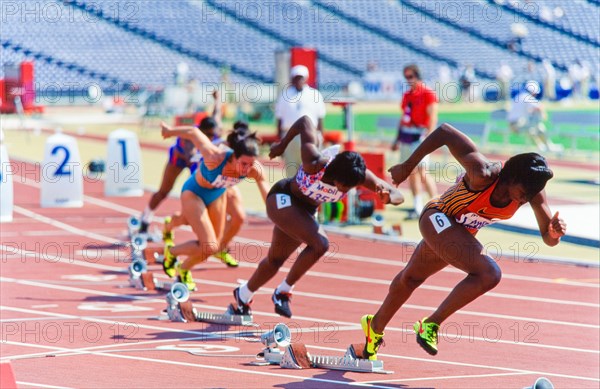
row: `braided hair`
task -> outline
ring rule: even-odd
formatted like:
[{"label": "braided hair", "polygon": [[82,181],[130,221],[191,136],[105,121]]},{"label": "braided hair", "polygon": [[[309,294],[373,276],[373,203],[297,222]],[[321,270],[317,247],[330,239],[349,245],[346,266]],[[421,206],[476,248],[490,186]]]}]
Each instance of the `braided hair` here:
[{"label": "braided hair", "polygon": [[505,184],[521,184],[525,190],[526,195],[529,200],[544,189],[547,181],[553,178],[553,172],[548,166],[546,159],[542,156],[536,153],[523,153],[511,157],[504,165],[499,176],[499,182]]}]

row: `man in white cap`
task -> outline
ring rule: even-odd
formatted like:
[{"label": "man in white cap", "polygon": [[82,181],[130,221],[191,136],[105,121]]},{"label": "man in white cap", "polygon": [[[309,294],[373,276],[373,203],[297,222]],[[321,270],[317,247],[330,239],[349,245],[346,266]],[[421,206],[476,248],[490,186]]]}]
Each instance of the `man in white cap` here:
[{"label": "man in white cap", "polygon": [[[284,88],[276,103],[275,110],[275,114],[277,121],[277,129],[280,139],[283,138],[293,123],[297,121],[302,116],[306,115],[311,119],[321,135],[323,130],[323,121],[326,111],[323,97],[319,91],[310,87],[306,83],[309,76],[309,72],[307,67],[302,65],[297,65],[291,68],[290,74],[291,84]],[[296,137],[288,146],[283,155],[284,160],[286,164],[286,175],[289,177],[295,175],[302,162],[300,150],[301,146],[300,137]]]},{"label": "man in white cap", "polygon": [[547,117],[546,113],[542,104],[538,99],[541,89],[538,82],[530,80],[526,82],[525,87],[512,101],[512,105],[507,117],[511,130],[516,133],[527,132],[540,151],[545,152],[549,151],[554,152],[563,152],[563,146],[555,144],[547,137],[544,121]]}]

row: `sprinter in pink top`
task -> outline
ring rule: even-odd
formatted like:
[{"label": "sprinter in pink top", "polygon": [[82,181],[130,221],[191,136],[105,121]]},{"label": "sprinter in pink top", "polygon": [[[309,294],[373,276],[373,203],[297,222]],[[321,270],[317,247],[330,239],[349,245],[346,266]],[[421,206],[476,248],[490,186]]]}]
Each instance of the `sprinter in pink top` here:
[{"label": "sprinter in pink top", "polygon": [[292,266],[287,276],[274,292],[272,300],[275,305],[275,312],[286,317],[291,317],[290,300],[292,286],[328,251],[329,243],[327,236],[316,220],[316,210],[320,203],[338,201],[352,188],[362,185],[378,194],[384,203],[398,205],[404,201],[400,192],[390,184],[378,178],[366,168],[364,160],[358,153],[345,151],[340,154],[337,146],[321,151],[317,147],[317,132],[312,122],[306,115],[295,122],[281,142],[273,145],[270,154],[271,158],[280,156],[294,137],[301,136],[301,146],[302,164],[295,178],[282,179],[272,187],[267,197],[267,214],[274,224],[271,246],[268,253],[248,282],[234,290],[235,304],[239,314],[249,314],[252,297],[255,292],[277,274],[279,269],[289,257],[303,243],[307,244]]}]

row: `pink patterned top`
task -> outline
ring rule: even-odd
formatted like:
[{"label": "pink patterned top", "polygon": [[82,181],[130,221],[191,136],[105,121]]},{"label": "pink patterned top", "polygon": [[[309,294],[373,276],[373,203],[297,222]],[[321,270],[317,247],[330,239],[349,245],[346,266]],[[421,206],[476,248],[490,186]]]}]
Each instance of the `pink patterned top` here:
[{"label": "pink patterned top", "polygon": [[321,181],[327,167],[331,162],[335,156],[339,152],[340,146],[336,145],[328,148],[322,151],[322,155],[329,157],[327,164],[318,172],[314,174],[307,174],[301,165],[295,179],[300,191],[309,198],[319,203],[330,202],[336,202],[342,199],[346,193],[338,190],[336,186],[327,184]]}]

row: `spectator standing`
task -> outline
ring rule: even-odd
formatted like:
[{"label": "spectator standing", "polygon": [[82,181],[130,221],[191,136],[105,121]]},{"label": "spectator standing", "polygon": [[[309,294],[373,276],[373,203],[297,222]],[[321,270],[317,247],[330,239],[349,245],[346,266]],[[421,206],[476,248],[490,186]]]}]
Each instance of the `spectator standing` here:
[{"label": "spectator standing", "polygon": [[[392,146],[393,151],[400,149],[400,163],[404,162],[414,151],[418,146],[437,126],[437,120],[438,100],[435,92],[427,87],[422,80],[418,65],[411,64],[404,68],[404,76],[410,88],[403,96],[401,105],[402,115],[396,139]],[[423,184],[430,197],[436,197],[436,187],[432,178],[426,174],[428,158],[424,158],[416,169],[416,174],[410,174],[409,182],[414,201],[414,209],[409,214],[408,219],[417,219],[423,207],[422,190]]]},{"label": "spectator standing", "polygon": [[[309,74],[308,67],[301,65],[295,65],[290,71],[290,76],[291,84],[282,91],[276,103],[275,114],[277,121],[277,130],[279,138],[283,139],[293,123],[303,116],[308,116],[316,127],[322,142],[323,122],[326,112],[323,96],[319,91],[306,84]],[[286,164],[286,172],[288,177],[294,176],[302,163],[300,137],[295,137],[287,147],[283,155],[284,160]]]}]

